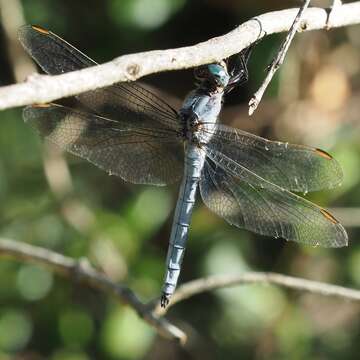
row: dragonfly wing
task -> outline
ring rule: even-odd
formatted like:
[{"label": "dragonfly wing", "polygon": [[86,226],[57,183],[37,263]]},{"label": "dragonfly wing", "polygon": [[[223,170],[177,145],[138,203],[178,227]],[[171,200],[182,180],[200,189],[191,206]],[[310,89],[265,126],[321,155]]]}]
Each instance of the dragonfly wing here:
[{"label": "dragonfly wing", "polygon": [[243,131],[219,124],[213,130],[209,130],[205,124],[203,128],[204,135],[210,137],[208,147],[222,153],[228,157],[234,160],[241,165],[240,172],[243,172],[242,168],[245,168],[266,180],[291,191],[306,192],[335,187],[341,183],[343,176],[341,168],[337,161],[324,151],[314,148],[298,145],[294,145],[282,142],[271,141]]},{"label": "dragonfly wing", "polygon": [[181,131],[181,125],[179,121],[178,113],[166,103],[137,82],[130,83],[120,83],[112,86],[78,95],[77,98],[86,108],[102,116],[114,119],[125,119],[133,124],[140,126],[150,127],[162,129],[171,129],[177,131]]},{"label": "dragonfly wing", "polygon": [[[138,83],[122,83],[88,92],[76,96],[80,103],[88,109],[93,111],[99,115],[113,119],[124,118],[141,126],[155,126],[161,128],[170,128],[176,130],[180,128],[177,111],[160,98]],[[97,63],[67,42],[55,34],[50,31],[37,26],[25,25],[19,29],[18,37],[20,41],[25,49],[45,72],[49,74],[54,75],[81,69],[91,66],[97,65]]]},{"label": "dragonfly wing", "polygon": [[346,246],[348,241],[347,233],[341,224],[330,214],[324,209],[286,190],[263,179],[244,168],[240,169],[240,165],[218,152],[207,149],[207,157],[200,182],[201,195],[206,205],[213,211],[222,217],[228,222],[238,227],[247,229],[260,234],[281,238],[315,246],[334,247]]},{"label": "dragonfly wing", "polygon": [[135,127],[102,117],[55,104],[27,106],[23,114],[25,120],[38,130],[42,137],[56,144],[61,148],[90,161],[110,173],[119,176],[126,181],[143,184],[164,185],[179,180],[182,174],[183,155],[182,144],[176,132],[149,128]]},{"label": "dragonfly wing", "polygon": [[97,65],[97,63],[65,41],[50,31],[34,25],[23,25],[18,32],[18,37],[23,46],[26,50],[46,73],[54,75],[77,70],[91,66]]}]

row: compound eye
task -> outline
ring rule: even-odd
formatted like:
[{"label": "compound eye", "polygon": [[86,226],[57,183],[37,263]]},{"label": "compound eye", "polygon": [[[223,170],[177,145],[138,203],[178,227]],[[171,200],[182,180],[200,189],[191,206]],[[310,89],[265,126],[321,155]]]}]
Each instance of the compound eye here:
[{"label": "compound eye", "polygon": [[202,66],[195,68],[194,73],[195,77],[199,79],[203,79],[207,77],[208,77],[208,71],[207,66]]}]

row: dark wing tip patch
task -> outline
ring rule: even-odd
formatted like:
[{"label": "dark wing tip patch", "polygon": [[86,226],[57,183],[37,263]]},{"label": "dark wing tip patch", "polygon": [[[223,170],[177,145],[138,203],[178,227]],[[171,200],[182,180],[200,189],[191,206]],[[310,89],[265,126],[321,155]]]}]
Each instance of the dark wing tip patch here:
[{"label": "dark wing tip patch", "polygon": [[34,29],[34,30],[43,34],[47,34],[46,35],[50,33],[49,30],[46,29],[40,26],[36,25],[31,25],[32,29]]},{"label": "dark wing tip patch", "polygon": [[323,150],[316,148],[315,151],[317,154],[326,159],[330,160],[334,159],[333,158],[330,154]]},{"label": "dark wing tip patch", "polygon": [[322,208],[321,207],[320,211],[324,217],[330,221],[335,224],[338,224],[339,223],[337,219],[331,214],[326,210]]}]

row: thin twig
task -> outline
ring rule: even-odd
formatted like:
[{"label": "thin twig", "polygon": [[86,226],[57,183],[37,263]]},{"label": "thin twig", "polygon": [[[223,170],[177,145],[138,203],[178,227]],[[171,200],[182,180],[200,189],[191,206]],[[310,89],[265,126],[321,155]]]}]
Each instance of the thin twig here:
[{"label": "thin twig", "polygon": [[29,57],[25,54],[20,43],[17,38],[17,29],[25,23],[22,5],[20,0],[0,0],[0,7],[1,23],[6,39],[9,59],[13,69],[14,76],[17,82],[23,81],[28,74],[36,71],[36,67]]},{"label": "thin twig", "polygon": [[170,323],[165,318],[161,318],[152,313],[148,306],[144,305],[128,287],[117,284],[113,282],[105,275],[96,270],[88,261],[84,260],[78,261],[47,249],[7,239],[0,239],[0,255],[7,255],[19,260],[45,265],[55,272],[72,280],[82,282],[89,286],[110,294],[116,297],[117,299],[130,306],[137,312],[139,316],[156,329],[160,335],[169,339],[176,340],[182,343],[186,343],[186,336],[181,330]]},{"label": "thin twig", "polygon": [[[44,161],[44,168],[46,177],[50,188],[57,198],[61,200],[62,214],[67,221],[79,231],[84,232],[85,228],[90,222],[89,220],[92,216],[91,211],[77,199],[73,196],[65,201],[66,195],[70,194],[72,190],[72,181],[68,167],[63,154],[58,148],[52,147],[48,147]],[[21,0],[0,0],[0,8],[1,22],[6,38],[10,64],[12,65],[14,76],[17,81],[23,81],[29,73],[33,73],[37,71],[35,64],[31,59],[24,51],[18,39],[17,34],[19,27],[25,23]],[[79,221],[79,216],[75,214],[81,214]]]},{"label": "thin twig", "polygon": [[273,284],[297,290],[325,296],[341,298],[345,300],[360,301],[360,290],[353,289],[335,285],[289,276],[268,272],[248,272],[243,274],[231,275],[219,275],[202,278],[186,283],[180,286],[171,299],[169,306],[172,306],[177,303],[193,296],[204,292],[222,288],[247,284]]},{"label": "thin twig", "polygon": [[[0,238],[0,255],[6,255],[25,262],[31,262],[47,266],[53,271],[75,281],[80,281],[91,287],[110,294],[135,309],[140,316],[151,325],[162,335],[168,338],[175,339],[183,343],[185,342],[186,336],[182,331],[157,315],[151,310],[155,303],[144,305],[128,287],[116,284],[105,275],[96,270],[87,260],[78,261],[47,249],[11,240]],[[170,306],[200,293],[226,287],[236,286],[246,284],[273,284],[293,289],[331,297],[338,297],[347,300],[360,301],[360,290],[353,289],[300,278],[273,273],[250,272],[236,275],[221,275],[198,279],[181,285],[171,299]]]},{"label": "thin twig", "polygon": [[[239,52],[264,36],[289,30],[299,9],[289,9],[260,15],[244,23],[225,35],[191,46],[181,48],[159,51],[152,51],[122,56],[110,62],[97,66],[55,76],[32,76],[24,83],[4,87],[0,88],[0,110],[35,103],[44,103],[103,87],[124,81],[134,81],[146,75],[163,71],[184,69],[221,60]],[[360,23],[360,1],[342,5],[333,15],[331,25],[337,27]],[[303,20],[307,30],[323,29],[327,28],[328,13],[326,9],[318,8],[309,8],[304,15]]]},{"label": "thin twig", "polygon": [[249,109],[248,113],[251,116],[257,108],[264,94],[264,93],[271,81],[276,72],[283,63],[287,52],[294,37],[300,26],[300,23],[304,16],[306,10],[311,0],[305,0],[303,6],[299,10],[289,31],[284,41],[280,47],[276,56],[273,60],[269,69],[267,75],[259,89],[255,93],[249,102]]}]

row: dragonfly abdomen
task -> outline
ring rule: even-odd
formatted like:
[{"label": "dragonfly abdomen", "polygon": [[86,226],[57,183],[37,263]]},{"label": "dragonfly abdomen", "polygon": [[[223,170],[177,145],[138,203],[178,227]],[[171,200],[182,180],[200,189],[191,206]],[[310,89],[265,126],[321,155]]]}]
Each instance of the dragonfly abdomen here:
[{"label": "dragonfly abdomen", "polygon": [[181,270],[181,266],[189,233],[190,224],[192,213],[196,198],[196,193],[205,159],[205,154],[202,149],[198,148],[196,145],[188,144],[186,148],[185,165],[185,170],[183,180],[180,189],[174,217],[166,263],[167,267],[164,283],[162,291],[161,305],[166,306],[171,296],[175,290]]}]

